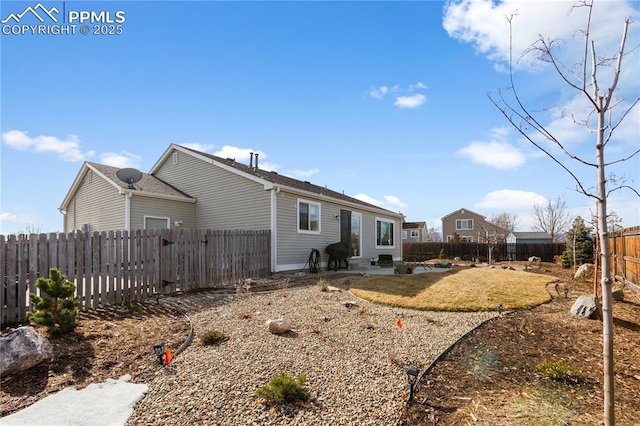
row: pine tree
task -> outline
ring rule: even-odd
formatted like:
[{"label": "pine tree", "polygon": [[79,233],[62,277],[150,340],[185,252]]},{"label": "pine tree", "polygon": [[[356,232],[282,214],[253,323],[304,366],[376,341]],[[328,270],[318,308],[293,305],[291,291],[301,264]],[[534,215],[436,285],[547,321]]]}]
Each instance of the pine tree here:
[{"label": "pine tree", "polygon": [[586,263],[592,263],[594,258],[594,237],[591,229],[587,226],[582,218],[579,216],[574,219],[572,226],[567,233],[566,246],[566,253],[571,265],[574,265],[574,258],[576,266]]},{"label": "pine tree", "polygon": [[30,295],[30,301],[34,304],[36,311],[27,313],[27,317],[32,324],[46,326],[48,331],[53,335],[58,335],[68,333],[74,331],[79,324],[77,320],[79,301],[77,297],[73,297],[76,289],[75,285],[67,280],[67,277],[61,274],[59,270],[55,268],[51,268],[49,272],[49,278],[40,277],[36,281],[36,286],[42,293],[42,297],[32,293]]}]

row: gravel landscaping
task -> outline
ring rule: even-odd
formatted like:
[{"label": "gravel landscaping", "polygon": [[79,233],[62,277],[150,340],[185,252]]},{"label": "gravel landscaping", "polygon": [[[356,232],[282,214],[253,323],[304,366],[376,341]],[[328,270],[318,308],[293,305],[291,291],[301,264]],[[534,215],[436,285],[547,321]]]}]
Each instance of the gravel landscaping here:
[{"label": "gravel landscaping", "polygon": [[[173,360],[170,366],[160,369],[149,383],[149,391],[143,400],[136,405],[127,425],[159,425],[163,424],[286,425],[392,425],[397,423],[408,394],[406,369],[415,365],[422,371],[461,336],[497,313],[493,312],[460,313],[412,311],[376,305],[356,298],[345,290],[322,292],[317,285],[282,289],[267,293],[247,294],[230,297],[207,295],[211,307],[202,309],[201,294],[183,295],[182,306],[194,306],[190,313],[195,333],[193,344]],[[305,403],[270,406],[254,395],[255,391],[282,371],[295,376],[306,373],[311,399]],[[293,331],[282,335],[270,334],[265,321],[285,317],[293,326]],[[219,330],[230,338],[217,346],[203,346],[198,336],[210,330]],[[396,322],[400,313],[402,328]],[[356,302],[351,307],[343,302]]]}]

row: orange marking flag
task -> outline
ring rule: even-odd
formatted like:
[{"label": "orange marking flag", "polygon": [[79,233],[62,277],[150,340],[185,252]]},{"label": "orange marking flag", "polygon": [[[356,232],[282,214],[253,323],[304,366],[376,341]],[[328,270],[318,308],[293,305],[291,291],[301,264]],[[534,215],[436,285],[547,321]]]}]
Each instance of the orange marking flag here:
[{"label": "orange marking flag", "polygon": [[400,330],[401,328],[402,330],[403,326],[402,321],[400,317],[398,317],[396,321],[396,324]]},{"label": "orange marking flag", "polygon": [[173,359],[173,355],[171,351],[167,350],[166,349],[163,357],[164,365],[168,365],[171,361]]}]

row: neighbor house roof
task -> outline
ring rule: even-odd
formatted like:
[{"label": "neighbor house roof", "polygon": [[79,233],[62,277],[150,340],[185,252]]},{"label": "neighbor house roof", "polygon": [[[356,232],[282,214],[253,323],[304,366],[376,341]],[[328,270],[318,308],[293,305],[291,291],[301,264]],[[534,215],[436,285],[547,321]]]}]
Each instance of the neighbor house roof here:
[{"label": "neighbor house roof", "polygon": [[194,198],[150,174],[142,173],[142,179],[138,182],[134,183],[132,189],[129,188],[129,184],[120,180],[116,174],[120,168],[89,162],[85,162],[73,183],[59,209],[64,209],[73,198],[73,196],[81,184],[85,176],[90,170],[102,177],[117,190],[121,192],[129,192],[133,195],[136,195],[176,200],[188,202],[196,202]]},{"label": "neighbor house roof", "polygon": [[177,149],[184,152],[191,153],[196,156],[200,156],[226,167],[254,180],[271,183],[279,187],[302,191],[342,201],[346,203],[350,203],[396,216],[402,216],[401,213],[390,211],[330,189],[325,186],[321,186],[313,184],[307,181],[301,181],[275,172],[252,167],[246,164],[238,162],[231,158],[223,158],[189,148],[174,144],[171,144],[164,154],[152,168],[150,172],[152,175],[167,157],[171,153],[172,149]]},{"label": "neighbor house roof", "polygon": [[413,229],[426,228],[426,222],[422,221],[420,222],[404,222],[403,225],[403,229]]},{"label": "neighbor house roof", "polygon": [[551,239],[552,237],[548,233],[544,232],[512,232],[512,233],[516,238],[517,239]]},{"label": "neighbor house roof", "polygon": [[459,212],[463,211],[468,212],[474,214],[483,218],[486,218],[486,216],[474,212],[470,210],[465,208],[461,208],[461,209],[456,210],[442,217],[441,220],[443,220],[450,216],[457,214]]}]

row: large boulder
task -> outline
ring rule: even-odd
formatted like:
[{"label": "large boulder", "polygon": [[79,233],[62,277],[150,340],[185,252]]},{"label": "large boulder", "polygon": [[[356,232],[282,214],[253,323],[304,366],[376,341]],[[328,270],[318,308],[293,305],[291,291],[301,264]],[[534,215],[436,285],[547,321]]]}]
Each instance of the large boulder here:
[{"label": "large boulder", "polygon": [[585,263],[580,266],[574,275],[574,279],[587,279],[592,276],[594,268],[594,265],[590,263]]},{"label": "large boulder", "polygon": [[584,318],[592,319],[596,319],[601,317],[601,310],[598,300],[593,296],[580,296],[574,303],[570,311],[572,315]]},{"label": "large boulder", "polygon": [[52,359],[53,355],[53,348],[50,342],[34,328],[30,326],[25,326],[10,332],[5,336],[0,339],[0,371],[2,377],[18,372],[26,370],[43,362]]},{"label": "large boulder", "polygon": [[278,318],[280,319],[268,320],[266,323],[268,327],[270,332],[274,334],[283,334],[292,331],[292,327],[291,323],[287,320],[283,318]]}]

